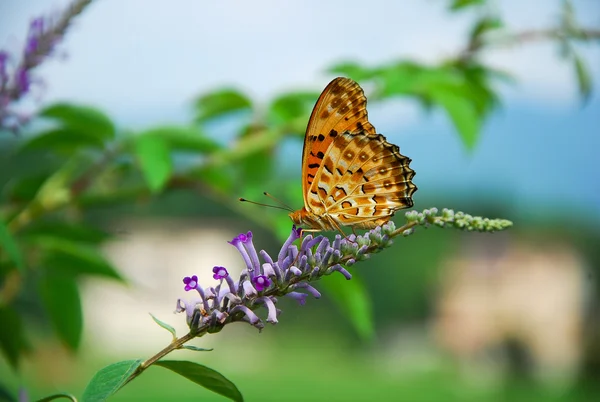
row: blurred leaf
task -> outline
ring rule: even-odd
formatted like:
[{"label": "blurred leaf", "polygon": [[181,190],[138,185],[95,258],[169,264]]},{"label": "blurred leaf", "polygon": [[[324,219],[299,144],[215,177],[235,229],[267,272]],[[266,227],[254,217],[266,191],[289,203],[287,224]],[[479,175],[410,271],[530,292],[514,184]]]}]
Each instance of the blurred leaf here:
[{"label": "blurred leaf", "polygon": [[197,111],[196,122],[202,122],[235,112],[251,109],[252,105],[250,98],[238,91],[233,89],[221,89],[203,96],[197,99],[195,103]]},{"label": "blurred leaf", "polygon": [[213,348],[202,348],[191,345],[185,345],[181,348],[184,349],[194,351],[202,352],[207,351],[213,351]]},{"label": "blurred leaf", "polygon": [[115,128],[111,120],[103,113],[97,109],[91,107],[64,103],[56,103],[40,111],[39,115],[45,117],[53,119],[61,123],[66,128],[70,128],[77,132],[90,137],[94,137],[102,141],[115,138]]},{"label": "blurred leaf", "polygon": [[142,359],[122,361],[105,367],[98,371],[86,387],[82,396],[81,402],[97,402],[104,401],[117,392],[127,381],[131,376],[139,367],[143,361]]},{"label": "blurred leaf", "polygon": [[592,91],[592,79],[589,70],[583,60],[579,55],[575,54],[574,53],[573,58],[574,66],[578,83],[579,91],[581,97],[584,104],[588,101],[591,95]]},{"label": "blurred leaf", "polygon": [[80,343],[83,324],[83,318],[81,302],[78,288],[74,278],[63,274],[58,274],[51,272],[47,272],[40,284],[40,293],[44,302],[44,306],[59,336],[65,343],[70,348],[74,350],[78,349]]},{"label": "blurred leaf", "polygon": [[35,197],[35,196],[45,181],[47,180],[48,176],[47,174],[42,174],[15,180],[12,182],[8,194],[9,198],[13,201],[19,202],[28,201]]},{"label": "blurred leaf", "polygon": [[115,269],[99,252],[96,248],[83,244],[59,238],[47,236],[38,236],[30,239],[30,244],[38,246],[45,252],[44,261],[44,266],[49,270],[66,273],[73,275],[82,274],[102,276],[123,281],[123,279]]},{"label": "blurred leaf", "polygon": [[153,320],[161,327],[165,329],[171,333],[174,340],[176,337],[176,331],[173,327],[166,323],[162,321],[157,318],[152,314],[150,314]]},{"label": "blurred leaf", "polygon": [[[312,92],[296,92],[283,95],[275,99],[269,107],[268,120],[271,124],[278,126],[291,126],[294,131],[304,132],[310,113],[320,94]],[[298,127],[301,122],[302,128]]]},{"label": "blurred leaf", "polygon": [[169,178],[173,169],[170,152],[167,144],[164,139],[154,136],[139,136],[135,138],[135,151],[143,174],[149,187],[152,192],[158,192],[163,189]]},{"label": "blurred leaf", "polygon": [[453,0],[450,9],[454,11],[460,10],[469,7],[482,5],[486,3],[486,0]]},{"label": "blurred leaf", "polygon": [[23,257],[19,248],[16,242],[5,223],[0,219],[0,250],[4,250],[4,251],[15,265],[18,270],[23,271],[24,266]]},{"label": "blurred leaf", "polygon": [[146,137],[155,137],[165,142],[172,150],[197,152],[204,153],[210,153],[222,148],[219,144],[207,136],[197,128],[181,126],[166,126],[151,129],[142,133],[141,136]]},{"label": "blurred leaf", "polygon": [[104,142],[102,138],[99,138],[95,135],[70,127],[61,127],[59,128],[51,129],[43,132],[33,137],[22,146],[20,152],[35,150],[48,149],[63,152],[71,153],[78,149],[87,147],[100,149],[104,147]]},{"label": "blurred leaf", "polygon": [[244,187],[252,187],[256,188],[261,187],[261,192],[266,191],[265,185],[272,176],[275,169],[272,150],[265,150],[260,152],[249,155],[244,158],[239,162],[239,166],[242,176],[242,183]]},{"label": "blurred leaf", "polygon": [[229,194],[234,189],[234,183],[231,170],[225,166],[220,166],[219,168],[207,167],[202,167],[189,173],[190,176],[197,178],[208,184],[215,189],[223,193]]},{"label": "blurred leaf", "polygon": [[113,237],[108,233],[91,226],[75,223],[71,223],[56,221],[38,221],[30,225],[24,230],[20,232],[19,237],[29,239],[41,236],[59,238],[65,240],[94,244],[99,244]]},{"label": "blurred leaf", "polygon": [[0,383],[0,401],[7,402],[24,402],[22,401],[18,401],[17,397],[11,393],[9,389],[3,384]]},{"label": "blurred leaf", "polygon": [[25,335],[23,329],[21,318],[17,312],[12,307],[5,305],[0,305],[0,322],[2,325],[3,330],[0,331],[0,347],[9,364],[15,369],[18,367],[20,354],[24,349],[24,339]]},{"label": "blurred leaf", "polygon": [[426,68],[414,62],[401,62],[394,65],[379,69],[378,76],[382,83],[384,96],[388,96],[401,94],[414,93],[417,83]]},{"label": "blurred leaf", "polygon": [[366,340],[371,340],[374,336],[374,322],[371,299],[363,282],[357,275],[353,274],[352,280],[348,281],[341,274],[335,273],[325,280],[321,282],[321,286],[325,288],[327,293],[333,300],[352,325],[361,339]]},{"label": "blurred leaf", "polygon": [[499,29],[503,27],[503,22],[501,19],[494,17],[487,16],[480,19],[475,25],[472,30],[470,35],[471,41],[475,41],[479,40],[481,36],[493,30]]},{"label": "blurred leaf", "polygon": [[450,117],[461,137],[467,149],[471,150],[476,144],[481,126],[481,118],[477,113],[472,103],[467,99],[454,92],[441,90],[431,93],[436,102],[442,105]]},{"label": "blurred leaf", "polygon": [[327,71],[332,73],[339,74],[343,76],[348,77],[356,81],[359,81],[371,78],[375,75],[374,71],[368,68],[362,66],[357,63],[353,62],[343,62],[330,67]]},{"label": "blurred leaf", "polygon": [[155,365],[164,367],[176,373],[209,390],[235,401],[243,401],[243,396],[235,385],[221,374],[214,370],[202,365],[187,361],[164,361],[162,360],[155,363]]}]

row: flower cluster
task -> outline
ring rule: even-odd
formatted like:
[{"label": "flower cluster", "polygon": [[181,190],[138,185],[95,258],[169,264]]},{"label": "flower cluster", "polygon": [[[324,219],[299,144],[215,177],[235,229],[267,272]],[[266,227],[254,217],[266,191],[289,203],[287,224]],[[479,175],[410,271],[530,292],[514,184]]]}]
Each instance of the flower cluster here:
[{"label": "flower cluster", "polygon": [[513,224],[509,221],[475,217],[445,209],[439,216],[436,208],[417,213],[413,211],[406,213],[407,224],[397,229],[392,221],[360,235],[350,235],[343,238],[338,233],[332,242],[325,236],[308,234],[302,240],[299,247],[294,244],[302,236],[302,230],[294,226],[275,259],[263,250],[257,252],[252,240],[252,232],[242,233],[229,242],[239,251],[246,268],[241,272],[239,280],[234,281],[225,267],[217,266],[213,267],[213,278],[220,282],[215,286],[204,288],[199,284],[197,276],[186,277],[183,281],[186,291],[195,290],[199,296],[191,300],[178,300],[176,312],[186,312],[188,325],[194,333],[219,332],[228,322],[245,321],[260,329],[264,328],[264,322],[255,312],[260,306],[267,309],[266,322],[275,324],[280,311],[276,307],[278,297],[290,297],[304,305],[309,294],[318,299],[320,292],[310,284],[323,276],[338,272],[348,280],[353,277],[344,267],[348,267],[390,246],[395,236],[405,236],[411,234],[415,226],[450,226],[468,230],[493,231],[505,229]]},{"label": "flower cluster", "polygon": [[37,83],[32,76],[32,70],[43,62],[45,58],[52,54],[57,43],[61,40],[74,17],[80,13],[92,0],[76,0],[55,20],[42,17],[33,19],[30,23],[26,40],[19,58],[14,57],[5,50],[0,50],[0,128],[15,130],[27,121],[28,117],[12,109],[11,104],[30,92],[33,83]]}]

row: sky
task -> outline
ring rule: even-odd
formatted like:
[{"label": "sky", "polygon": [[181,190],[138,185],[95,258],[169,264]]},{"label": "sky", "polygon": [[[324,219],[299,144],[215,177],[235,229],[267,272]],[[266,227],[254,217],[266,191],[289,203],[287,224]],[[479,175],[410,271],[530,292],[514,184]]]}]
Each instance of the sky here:
[{"label": "sky", "polygon": [[[58,55],[38,70],[46,85],[38,95],[41,104],[61,100],[99,106],[123,128],[139,129],[159,124],[184,123],[190,119],[190,104],[196,95],[224,86],[234,86],[246,92],[259,102],[267,102],[279,93],[294,89],[320,90],[334,77],[325,70],[338,62],[352,60],[374,66],[395,60],[408,58],[434,63],[459,51],[475,13],[448,14],[446,0],[365,1],[323,1],[283,2],[275,0],[239,1],[219,1],[97,0],[78,18],[60,46]],[[494,198],[511,205],[518,213],[529,213],[538,206],[557,214],[587,211],[600,222],[600,100],[596,93],[584,108],[579,101],[572,68],[557,58],[557,48],[544,42],[515,47],[495,49],[486,61],[515,75],[518,83],[501,87],[503,105],[485,124],[479,144],[473,152],[467,152],[444,113],[425,114],[409,100],[397,100],[369,107],[370,122],[404,153],[412,158],[419,190],[414,197],[429,201],[442,191],[450,200]],[[52,0],[0,1],[0,47],[15,51],[21,48],[30,18],[59,11],[67,2]],[[557,20],[561,1],[544,0],[505,0],[492,3],[501,11],[509,27],[517,30],[549,27]],[[586,26],[600,26],[600,3],[596,0],[574,0],[579,19]],[[596,81],[600,80],[600,47],[596,45],[580,49]],[[290,156],[300,166],[300,150],[292,147]]]}]

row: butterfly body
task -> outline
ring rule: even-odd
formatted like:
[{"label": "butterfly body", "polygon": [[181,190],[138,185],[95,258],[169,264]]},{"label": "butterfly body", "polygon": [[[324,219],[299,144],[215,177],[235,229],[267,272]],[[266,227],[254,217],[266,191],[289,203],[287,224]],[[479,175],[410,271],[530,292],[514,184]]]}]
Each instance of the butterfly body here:
[{"label": "butterfly body", "polygon": [[411,160],[400,154],[397,146],[388,142],[383,135],[377,133],[367,118],[366,99],[362,90],[356,82],[346,78],[335,78],[325,89],[317,101],[308,124],[304,145],[302,174],[303,186],[304,208],[289,214],[294,224],[313,230],[340,230],[341,226],[363,229],[371,229],[388,221],[396,211],[413,206],[412,195],[417,188],[411,180],[415,173],[409,166]]}]

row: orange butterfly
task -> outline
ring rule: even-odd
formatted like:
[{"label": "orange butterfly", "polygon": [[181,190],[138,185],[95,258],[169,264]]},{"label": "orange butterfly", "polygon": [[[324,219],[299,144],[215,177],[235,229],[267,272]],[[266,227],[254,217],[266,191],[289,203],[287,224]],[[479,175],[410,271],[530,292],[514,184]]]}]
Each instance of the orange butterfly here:
[{"label": "orange butterfly", "polygon": [[330,82],[318,99],[310,117],[305,136],[302,162],[303,208],[289,214],[294,224],[313,230],[340,230],[341,226],[363,229],[370,229],[388,222],[396,211],[413,205],[412,194],[418,189],[411,181],[415,173],[409,166],[411,159],[400,154],[398,146],[388,143],[384,136],[376,133],[374,126],[367,120],[366,98],[361,87],[351,79],[340,77]]}]

